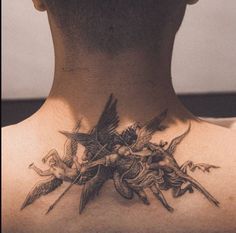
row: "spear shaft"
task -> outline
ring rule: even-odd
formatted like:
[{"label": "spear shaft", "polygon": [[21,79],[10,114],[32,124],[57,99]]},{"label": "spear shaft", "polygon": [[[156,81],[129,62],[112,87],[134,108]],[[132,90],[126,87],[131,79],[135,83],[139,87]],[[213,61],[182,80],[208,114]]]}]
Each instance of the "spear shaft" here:
[{"label": "spear shaft", "polygon": [[[64,191],[56,200],[48,209],[46,213],[47,214],[53,209],[62,198],[72,187],[80,178],[81,177],[81,173],[79,173],[79,174],[73,181]],[[96,158],[103,150],[107,145],[106,143],[95,155],[94,158]]]},{"label": "spear shaft", "polygon": [[81,174],[79,174],[74,180],[65,190],[58,198],[48,209],[46,213],[47,214],[51,211],[62,198],[71,188],[79,179],[81,176]]}]

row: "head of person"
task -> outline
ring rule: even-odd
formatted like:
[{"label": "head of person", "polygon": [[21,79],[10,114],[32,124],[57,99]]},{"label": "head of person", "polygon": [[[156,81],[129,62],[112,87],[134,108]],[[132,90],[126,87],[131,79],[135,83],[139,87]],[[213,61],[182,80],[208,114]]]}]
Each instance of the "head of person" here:
[{"label": "head of person", "polygon": [[148,48],[156,51],[165,44],[173,44],[175,35],[181,24],[185,11],[186,5],[195,3],[197,0],[33,0],[35,7],[41,11],[47,10],[55,46],[63,46],[63,49],[72,54],[78,53],[82,48],[92,52],[98,52],[110,55],[116,55],[124,51],[132,49],[143,49]]},{"label": "head of person", "polygon": [[92,159],[93,155],[93,154],[86,149],[83,154],[82,156],[82,160],[84,161],[88,161],[88,160]]},{"label": "head of person", "polygon": [[51,168],[52,167],[57,165],[57,160],[56,162],[55,158],[51,157],[48,162],[48,164]]},{"label": "head of person", "polygon": [[127,157],[131,155],[131,149],[127,146],[121,145],[123,146],[117,145],[114,150],[114,152],[120,155],[120,156]]},{"label": "head of person", "polygon": [[130,146],[134,144],[135,143],[137,139],[137,135],[136,128],[132,126],[131,127],[127,127],[129,128],[127,129],[121,133],[121,140],[122,138],[121,143],[122,145],[126,145]]}]

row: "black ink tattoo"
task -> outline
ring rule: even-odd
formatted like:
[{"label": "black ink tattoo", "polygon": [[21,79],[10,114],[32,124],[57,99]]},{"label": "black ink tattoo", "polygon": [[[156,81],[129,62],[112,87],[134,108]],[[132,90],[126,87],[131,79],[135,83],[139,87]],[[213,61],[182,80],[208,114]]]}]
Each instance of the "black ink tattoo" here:
[{"label": "black ink tattoo", "polygon": [[[82,213],[87,203],[94,198],[98,194],[104,183],[113,178],[115,190],[123,197],[127,199],[132,199],[136,194],[145,205],[150,204],[145,190],[150,189],[155,196],[168,211],[172,212],[173,208],[169,205],[162,192],[164,190],[172,189],[174,197],[179,197],[185,194],[186,192],[193,193],[195,189],[199,191],[212,203],[218,207],[219,203],[202,185],[187,173],[188,167],[193,173],[197,168],[204,172],[210,172],[210,169],[220,168],[216,166],[203,163],[195,164],[191,161],[187,161],[181,166],[179,166],[173,155],[177,147],[191,130],[191,123],[185,132],[179,136],[173,139],[170,143],[162,141],[158,144],[151,142],[152,137],[154,133],[165,130],[166,126],[163,123],[167,114],[167,109],[144,125],[136,123],[126,129],[120,133],[116,130],[119,124],[119,117],[116,108],[117,100],[111,95],[97,124],[89,133],[83,133],[79,132],[81,121],[72,132],[59,132],[67,137],[67,141],[65,145],[65,154],[62,160],[56,150],[50,151],[42,160],[45,164],[47,161],[50,169],[43,171],[32,164],[28,166],[41,176],[47,176],[48,179],[37,184],[28,195],[21,208],[22,209],[31,204],[43,195],[46,195],[57,188],[65,181],[72,183],[49,208],[47,214],[54,208],[59,201],[74,184],[83,186],[81,195],[79,212]],[[77,151],[78,143],[85,147],[85,151],[82,157],[83,162],[80,164],[77,160]]]}]

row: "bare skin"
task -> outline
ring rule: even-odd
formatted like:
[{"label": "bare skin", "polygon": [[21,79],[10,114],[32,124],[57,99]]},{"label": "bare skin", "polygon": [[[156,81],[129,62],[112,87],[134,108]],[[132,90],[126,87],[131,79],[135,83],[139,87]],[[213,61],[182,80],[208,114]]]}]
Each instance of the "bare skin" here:
[{"label": "bare skin", "polygon": [[49,169],[45,170],[42,170],[36,166],[33,163],[29,165],[29,168],[34,170],[39,176],[53,176],[57,178],[73,180],[77,175],[78,174],[78,170],[82,167],[81,166],[78,162],[76,157],[74,160],[75,168],[71,168],[66,165],[60,157],[56,150],[51,150],[44,158],[43,156],[42,162],[45,163],[48,161]]},{"label": "bare skin", "polygon": [[[2,141],[3,151],[3,233],[38,233],[42,232],[53,233],[91,233],[95,232],[118,233],[145,233],[168,232],[179,233],[196,232],[224,232],[231,233],[235,232],[236,226],[234,221],[236,205],[235,197],[236,189],[236,133],[225,128],[214,125],[198,119],[189,112],[178,100],[171,83],[171,60],[174,36],[170,36],[164,41],[158,57],[146,48],[134,51],[126,51],[114,57],[94,52],[90,53],[83,47],[75,60],[80,60],[80,66],[73,64],[69,67],[65,67],[65,48],[60,33],[56,30],[53,20],[50,18],[56,52],[55,73],[54,82],[50,94],[42,108],[32,116],[21,123],[4,128]],[[65,189],[69,185],[65,183],[56,190],[48,195],[43,197],[23,211],[20,211],[20,207],[28,191],[39,179],[37,174],[71,177],[76,174],[79,164],[71,168],[66,167],[60,159],[64,148],[65,136],[59,133],[60,130],[70,131],[82,116],[81,132],[87,132],[94,126],[103,106],[111,92],[119,101],[120,125],[121,130],[136,122],[143,122],[168,108],[168,129],[153,136],[153,143],[159,144],[160,140],[169,141],[187,128],[187,122],[191,121],[192,126],[189,135],[178,148],[174,157],[179,165],[187,161],[201,162],[217,165],[220,169],[211,170],[211,175],[207,176],[200,171],[194,172],[194,178],[208,188],[211,192],[221,203],[219,208],[213,207],[199,192],[192,195],[188,193],[180,199],[174,199],[171,190],[165,192],[165,197],[170,205],[174,205],[176,210],[173,214],[166,211],[150,192],[149,200],[152,205],[146,206],[134,199],[130,201],[123,199],[115,192],[112,181],[107,182],[96,201],[89,204],[90,208],[85,210],[83,215],[76,214],[78,210],[79,200],[78,196],[81,192],[81,186],[74,186],[58,205],[53,212],[45,217],[45,211]],[[35,6],[40,10],[46,9],[40,0],[34,0]],[[42,162],[42,156],[48,153],[53,147],[59,152],[47,156]],[[78,151],[79,156],[83,154],[83,149],[80,145]],[[37,161],[37,167],[33,165],[26,169],[33,161]],[[51,159],[50,168],[44,162]],[[82,156],[77,159],[82,161]],[[165,166],[169,164],[157,164]]]},{"label": "bare skin", "polygon": [[[6,232],[29,232],[42,230],[48,232],[64,232],[64,229],[70,229],[70,232],[90,232],[122,232],[156,232],[156,229],[161,230],[168,229],[168,232],[176,232],[176,225],[182,230],[178,232],[188,232],[190,228],[192,232],[208,232],[209,228],[213,232],[223,232],[226,227],[226,232],[233,232],[236,226],[232,220],[235,214],[235,169],[234,142],[235,134],[229,130],[202,122],[191,125],[193,129],[189,137],[179,146],[176,156],[178,163],[183,164],[184,161],[189,160],[210,163],[220,166],[222,168],[214,170],[205,180],[203,173],[196,171],[193,176],[212,192],[211,193],[221,202],[219,209],[211,206],[201,195],[196,192],[192,195],[187,195],[177,201],[173,199],[171,192],[165,192],[165,197],[170,205],[174,206],[176,212],[171,215],[158,203],[152,195],[149,195],[149,201],[153,204],[147,207],[143,205],[136,199],[132,202],[121,199],[114,189],[112,182],[108,183],[104,188],[100,197],[96,199],[82,215],[76,215],[78,212],[78,196],[81,191],[80,187],[76,186],[68,193],[51,214],[45,217],[44,213],[47,209],[63,191],[67,187],[66,183],[57,190],[49,195],[44,197],[31,206],[21,212],[19,209],[26,195],[31,188],[39,179],[35,172],[28,170],[27,167],[31,161],[36,161],[40,164],[41,156],[48,148],[52,148],[53,144],[46,146],[46,142],[41,144],[40,149],[36,149],[38,141],[31,137],[32,130],[24,138],[25,142],[13,147],[7,138],[17,141],[21,133],[22,125],[15,126],[20,130],[9,128],[5,132],[3,158],[3,173],[4,175],[3,184],[5,188],[3,191],[3,210],[5,214],[4,219]],[[168,140],[174,132],[173,128],[172,130],[163,134],[165,139]],[[163,221],[153,221],[153,219],[160,219]],[[117,223],[117,215],[119,215],[119,223]],[[68,219],[73,219],[73,221],[68,223]],[[60,218],[60,222],[54,220]],[[109,218],[109,222],[104,220]],[[180,131],[180,127],[176,130]],[[97,216],[95,220],[93,216]],[[136,216],[134,220],[132,216]],[[27,148],[28,153],[25,152]],[[60,144],[58,139],[57,143]]]}]

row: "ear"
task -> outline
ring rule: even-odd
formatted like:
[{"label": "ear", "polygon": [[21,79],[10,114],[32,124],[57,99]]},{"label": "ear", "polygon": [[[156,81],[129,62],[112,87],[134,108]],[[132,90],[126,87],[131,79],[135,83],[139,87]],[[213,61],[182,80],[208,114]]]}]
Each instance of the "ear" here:
[{"label": "ear", "polygon": [[187,0],[187,4],[191,5],[197,3],[199,1],[197,0]]},{"label": "ear", "polygon": [[46,8],[44,2],[43,4],[43,0],[33,0],[34,7],[38,10],[41,11],[46,11]]}]

